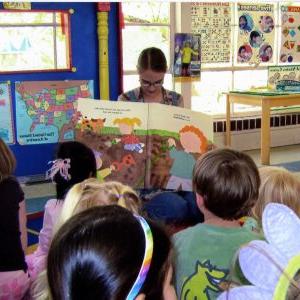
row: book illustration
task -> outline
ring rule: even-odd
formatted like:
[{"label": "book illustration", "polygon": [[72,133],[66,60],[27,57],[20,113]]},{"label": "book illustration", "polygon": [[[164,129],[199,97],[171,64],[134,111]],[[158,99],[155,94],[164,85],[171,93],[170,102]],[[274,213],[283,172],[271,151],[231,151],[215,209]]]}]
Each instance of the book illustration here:
[{"label": "book illustration", "polygon": [[[79,117],[75,132],[76,139],[86,144],[94,150],[97,163],[97,176],[102,181],[116,180],[136,188],[159,188],[191,190],[192,184],[191,179],[194,165],[198,157],[207,150],[212,143],[212,119],[208,116],[182,108],[159,104],[131,103],[85,99],[78,99],[78,113],[85,117]],[[93,125],[98,120],[102,120],[101,128],[85,124],[82,120],[93,120]]]},{"label": "book illustration", "polygon": [[179,140],[181,145],[183,149],[181,150],[176,149],[177,147],[175,139],[171,138],[168,139],[168,143],[170,148],[169,154],[173,161],[172,166],[170,170],[170,177],[166,185],[166,189],[175,189],[192,190],[192,185],[191,178],[193,170],[194,165],[196,162],[196,158],[192,154],[201,154],[207,151],[207,140],[206,138],[199,128],[191,125],[185,125],[179,132]]},{"label": "book illustration", "polygon": [[137,151],[135,152],[141,153],[143,152],[143,148],[145,144],[140,142],[139,138],[134,134],[134,126],[135,124],[140,125],[142,121],[138,118],[128,118],[124,117],[126,118],[118,118],[113,121],[113,124],[117,124],[119,128],[120,134],[122,134],[122,137],[114,140],[113,142],[116,143],[121,142],[124,146],[124,150],[133,151]]}]

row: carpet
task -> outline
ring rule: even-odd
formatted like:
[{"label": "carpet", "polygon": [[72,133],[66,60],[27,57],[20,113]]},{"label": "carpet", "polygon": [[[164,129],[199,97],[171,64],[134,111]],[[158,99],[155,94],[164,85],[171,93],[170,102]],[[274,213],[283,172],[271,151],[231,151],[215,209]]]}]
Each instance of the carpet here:
[{"label": "carpet", "polygon": [[44,207],[46,203],[49,199],[53,198],[55,196],[47,196],[45,197],[41,197],[26,199],[27,222],[28,246],[29,247],[31,247],[38,243],[38,236],[43,224]]},{"label": "carpet", "polygon": [[295,161],[293,162],[281,163],[273,165],[274,166],[276,166],[283,167],[292,172],[300,172],[300,161]]}]

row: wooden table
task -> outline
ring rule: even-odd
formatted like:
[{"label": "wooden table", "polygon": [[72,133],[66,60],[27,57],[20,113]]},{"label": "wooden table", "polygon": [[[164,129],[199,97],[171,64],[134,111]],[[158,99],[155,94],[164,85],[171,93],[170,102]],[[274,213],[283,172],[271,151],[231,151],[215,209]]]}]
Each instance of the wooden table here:
[{"label": "wooden table", "polygon": [[231,104],[236,103],[255,106],[259,106],[262,108],[261,127],[261,163],[265,165],[270,165],[270,111],[271,107],[287,106],[300,105],[300,93],[281,93],[275,94],[270,93],[248,92],[230,92],[226,94],[226,145],[231,146],[230,116],[230,109]]}]

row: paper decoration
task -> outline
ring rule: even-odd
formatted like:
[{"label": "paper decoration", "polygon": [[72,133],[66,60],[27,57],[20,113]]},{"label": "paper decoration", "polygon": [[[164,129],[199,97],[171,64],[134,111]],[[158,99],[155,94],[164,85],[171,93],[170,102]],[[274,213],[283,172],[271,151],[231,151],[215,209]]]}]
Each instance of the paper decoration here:
[{"label": "paper decoration", "polygon": [[225,63],[231,61],[231,4],[227,2],[222,3],[218,2],[211,3],[205,2],[193,2],[191,5],[191,31],[192,33],[201,35],[201,57],[202,63]]},{"label": "paper decoration", "polygon": [[76,101],[79,97],[84,98],[93,97],[93,81],[83,80],[74,80],[70,81],[32,81],[16,82],[15,88],[16,102],[17,141],[22,145],[31,144],[55,143],[62,141],[74,140],[74,127],[77,121],[76,108]]},{"label": "paper decoration", "polygon": [[241,3],[237,3],[238,17],[238,29],[237,48],[236,61],[241,64],[246,63],[250,63],[259,64],[260,62],[267,63],[274,63],[274,38],[275,34],[274,25],[274,4],[261,4]]},{"label": "paper decoration", "polygon": [[185,77],[186,78],[195,78],[200,80],[201,62],[201,39],[200,35],[184,33],[175,33],[174,54],[174,58],[173,73],[174,77],[181,78]]},{"label": "paper decoration", "polygon": [[281,6],[281,37],[279,61],[281,63],[300,63],[300,7],[294,6]]},{"label": "paper decoration", "polygon": [[2,138],[3,139],[5,143],[10,144],[14,143],[14,139],[13,128],[14,128],[13,123],[12,113],[10,84],[7,82],[0,82],[0,138]]},{"label": "paper decoration", "polygon": [[282,90],[290,90],[299,91],[300,93],[300,65],[294,65],[292,66],[270,66],[268,69],[268,87],[272,89],[276,88]]},{"label": "paper decoration", "polygon": [[4,9],[22,10],[30,10],[31,8],[31,3],[29,2],[3,2],[3,5]]}]

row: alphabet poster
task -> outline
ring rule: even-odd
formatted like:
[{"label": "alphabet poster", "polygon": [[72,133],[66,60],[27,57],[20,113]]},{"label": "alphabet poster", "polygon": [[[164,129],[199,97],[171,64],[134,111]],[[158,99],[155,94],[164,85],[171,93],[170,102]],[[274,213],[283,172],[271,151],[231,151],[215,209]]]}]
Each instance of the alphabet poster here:
[{"label": "alphabet poster", "polygon": [[208,2],[195,2],[191,4],[191,19],[192,33],[201,35],[201,47],[202,63],[225,63],[231,61],[231,4],[227,2],[222,3],[218,2],[206,3]]},{"label": "alphabet poster", "polygon": [[237,50],[236,59],[239,64],[252,63],[256,64],[263,63],[271,63],[275,62],[273,53],[274,49],[275,26],[274,21],[274,4],[261,4],[241,3],[237,3],[238,17],[238,27]]},{"label": "alphabet poster", "polygon": [[281,6],[281,43],[279,59],[280,63],[289,63],[300,62],[300,7],[294,6]]}]

